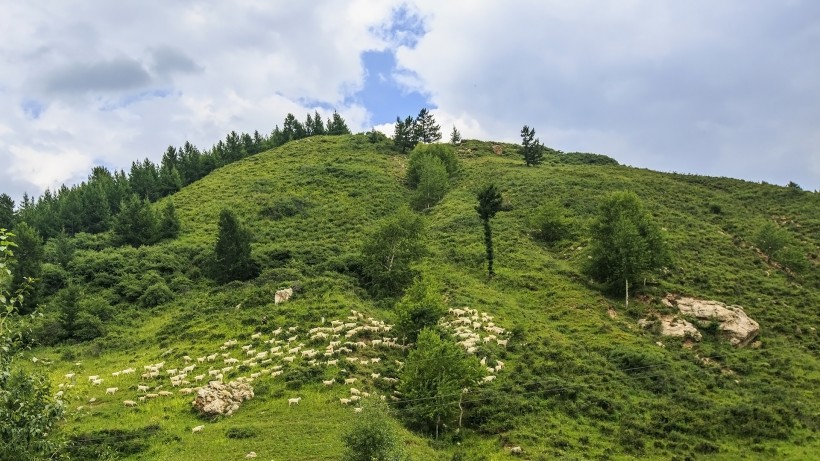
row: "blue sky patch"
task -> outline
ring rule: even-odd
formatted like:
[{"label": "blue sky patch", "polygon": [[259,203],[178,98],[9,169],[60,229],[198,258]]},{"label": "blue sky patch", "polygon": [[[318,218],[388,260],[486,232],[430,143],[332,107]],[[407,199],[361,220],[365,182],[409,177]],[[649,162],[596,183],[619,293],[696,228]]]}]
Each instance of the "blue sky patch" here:
[{"label": "blue sky patch", "polygon": [[180,93],[167,89],[155,89],[124,95],[119,99],[111,101],[104,101],[98,110],[105,111],[111,111],[127,107],[136,103],[152,99],[161,99]]},{"label": "blue sky patch", "polygon": [[371,51],[363,53],[361,58],[366,71],[366,75],[363,87],[353,98],[358,101],[370,112],[372,125],[395,122],[397,116],[405,117],[409,115],[415,116],[424,107],[433,108],[425,95],[415,91],[409,91],[395,80],[394,74],[397,70],[395,56],[392,50],[384,51]]},{"label": "blue sky patch", "polygon": [[26,99],[20,104],[21,108],[27,117],[34,120],[38,119],[45,109],[45,106],[36,100]]}]

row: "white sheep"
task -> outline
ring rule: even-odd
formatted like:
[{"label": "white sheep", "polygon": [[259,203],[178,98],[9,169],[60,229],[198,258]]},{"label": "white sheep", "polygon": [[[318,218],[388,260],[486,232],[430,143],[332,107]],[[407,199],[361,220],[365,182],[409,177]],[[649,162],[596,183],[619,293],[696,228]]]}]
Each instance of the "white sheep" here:
[{"label": "white sheep", "polygon": [[510,449],[511,454],[518,455],[522,454],[523,452],[522,448],[519,446],[515,446]]},{"label": "white sheep", "polygon": [[324,380],[322,381],[325,386],[330,386],[334,384],[335,382],[335,380]]},{"label": "white sheep", "polygon": [[347,398],[340,398],[340,403],[343,405],[347,405],[352,402],[351,401],[351,400]]},{"label": "white sheep", "polygon": [[346,378],[344,381],[345,384],[352,384],[356,382],[357,378]]},{"label": "white sheep", "polygon": [[300,403],[301,399],[301,397],[297,397],[295,398],[289,398],[288,401],[289,406],[293,405],[297,405]]},{"label": "white sheep", "polygon": [[118,388],[116,387],[106,388],[106,395],[114,395],[118,390]]},{"label": "white sheep", "polygon": [[350,388],[350,391],[351,395],[358,395],[362,393],[357,389],[355,388]]},{"label": "white sheep", "polygon": [[198,433],[203,431],[205,426],[204,425],[200,425],[192,428],[192,433]]},{"label": "white sheep", "polygon": [[360,413],[364,410],[363,409],[362,407],[357,407],[355,408],[354,409],[355,413]]},{"label": "white sheep", "polygon": [[65,378],[71,380],[69,379],[73,379],[75,375],[75,373],[68,373],[64,375]]},{"label": "white sheep", "polygon": [[124,400],[123,402],[124,406],[129,407],[135,407],[137,403],[135,401],[131,400]]},{"label": "white sheep", "polygon": [[248,453],[247,453],[245,457],[246,458],[250,459],[251,458],[256,458],[257,456],[258,455],[254,452],[252,451]]}]

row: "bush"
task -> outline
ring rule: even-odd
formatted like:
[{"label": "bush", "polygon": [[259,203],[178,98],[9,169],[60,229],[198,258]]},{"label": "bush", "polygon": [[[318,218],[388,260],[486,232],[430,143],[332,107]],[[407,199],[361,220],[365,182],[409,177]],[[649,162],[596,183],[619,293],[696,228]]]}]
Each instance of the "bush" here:
[{"label": "bush", "polygon": [[392,296],[398,294],[413,280],[414,272],[410,267],[426,252],[422,241],[424,230],[422,219],[407,208],[402,208],[394,215],[382,220],[376,227],[375,231],[366,238],[362,250],[361,264],[364,275],[371,291],[378,295]]},{"label": "bush", "polygon": [[446,312],[442,299],[435,285],[417,278],[397,306],[397,320],[395,326],[396,333],[399,338],[403,338],[407,342],[414,343],[420,331],[426,328],[432,328],[436,326],[439,320]]},{"label": "bush", "polygon": [[104,335],[105,331],[101,320],[89,312],[80,312],[77,316],[72,333],[73,338],[78,341],[89,341]]},{"label": "bush", "polygon": [[427,155],[420,159],[417,169],[417,173],[419,177],[415,193],[412,199],[412,204],[415,209],[420,210],[426,210],[438,203],[445,195],[449,186],[447,172],[443,164],[439,158]]},{"label": "bush", "polygon": [[342,461],[398,461],[406,459],[396,430],[387,414],[387,408],[385,404],[380,402],[373,402],[363,406],[363,411],[356,416],[351,427],[343,436],[345,450],[342,457]]},{"label": "bush", "polygon": [[294,196],[290,196],[288,197],[281,197],[269,205],[263,207],[260,213],[261,216],[272,220],[277,220],[302,214],[311,206],[310,202],[300,197]]},{"label": "bush", "polygon": [[163,304],[173,299],[174,295],[161,276],[155,270],[147,273],[141,282],[143,288],[143,292],[139,298],[140,305],[147,308]]},{"label": "bush", "polygon": [[561,240],[569,234],[570,221],[565,215],[564,209],[553,203],[546,203],[537,208],[531,217],[529,224],[536,238],[547,243],[553,243]]}]

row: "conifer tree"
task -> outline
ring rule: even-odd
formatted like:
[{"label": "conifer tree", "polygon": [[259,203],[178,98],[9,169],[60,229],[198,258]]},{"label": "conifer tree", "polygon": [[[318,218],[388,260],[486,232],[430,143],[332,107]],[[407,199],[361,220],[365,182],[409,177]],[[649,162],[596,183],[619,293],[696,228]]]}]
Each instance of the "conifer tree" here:
[{"label": "conifer tree", "polygon": [[13,240],[16,245],[14,251],[15,261],[11,268],[13,274],[12,283],[12,292],[16,292],[28,286],[32,289],[19,306],[21,315],[32,312],[38,301],[38,286],[36,280],[40,278],[41,269],[44,258],[43,242],[39,232],[25,222],[20,222],[14,229],[14,236]]},{"label": "conifer tree", "polygon": [[239,221],[232,211],[224,208],[220,213],[218,227],[219,229],[214,251],[214,265],[213,269],[214,277],[219,283],[225,283],[236,280],[249,280],[256,275],[257,269],[251,258],[251,234]]},{"label": "conifer tree", "polygon": [[415,121],[416,138],[417,142],[432,143],[439,141],[442,137],[440,127],[440,125],[436,124],[434,117],[428,109],[424,108],[420,110],[420,111]]},{"label": "conifer tree", "polygon": [[488,278],[494,277],[494,254],[490,221],[501,208],[502,198],[500,193],[494,184],[490,184],[478,193],[478,203],[476,210],[483,223],[487,261],[488,263]]},{"label": "conifer tree", "polygon": [[404,121],[399,116],[397,118],[394,130],[393,142],[396,149],[403,154],[413,149],[413,147],[418,143],[416,136],[415,122],[412,117],[408,116]]},{"label": "conifer tree", "polygon": [[158,222],[157,233],[157,239],[172,239],[178,236],[180,229],[180,225],[179,220],[176,214],[173,202],[169,200],[163,209],[161,210]]},{"label": "conifer tree", "polygon": [[332,135],[341,135],[352,134],[346,124],[345,120],[335,111],[332,116],[327,123],[327,134]]},{"label": "conifer tree", "polygon": [[14,208],[15,204],[13,199],[5,193],[1,193],[0,196],[0,229],[11,229],[14,224]]},{"label": "conifer tree", "polygon": [[114,220],[113,229],[116,238],[119,242],[136,247],[143,245],[148,245],[154,242],[156,237],[156,220],[150,204],[147,200],[142,200],[134,194],[126,198],[120,206],[121,210]]},{"label": "conifer tree", "polygon": [[526,125],[521,129],[522,145],[522,155],[527,166],[534,166],[543,162],[543,145],[541,144],[539,139],[535,138],[535,130]]},{"label": "conifer tree", "polygon": [[461,143],[462,139],[460,132],[457,129],[455,125],[453,125],[453,129],[451,133],[450,139],[450,143],[454,145],[457,145]]}]

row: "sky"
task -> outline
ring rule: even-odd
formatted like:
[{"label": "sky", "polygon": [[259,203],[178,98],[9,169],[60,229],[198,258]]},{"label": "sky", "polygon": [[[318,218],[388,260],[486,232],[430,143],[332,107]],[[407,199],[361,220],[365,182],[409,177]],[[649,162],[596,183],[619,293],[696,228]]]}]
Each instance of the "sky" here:
[{"label": "sky", "polygon": [[306,113],[339,111],[354,132],[377,128],[391,135],[396,116],[416,115],[423,106],[431,109],[446,137],[455,125],[465,138],[519,143],[521,126],[531,125],[542,143],[557,150],[604,153],[624,164],[653,170],[721,176],[785,185],[792,180],[807,190],[820,190],[820,2],[812,0],[507,0],[503,1],[441,0],[394,1],[348,0],[283,1],[77,0],[70,2],[0,0],[0,190],[19,201],[24,192],[37,197],[46,189],[85,181],[94,165],[128,170],[132,161],[147,158],[158,162],[168,145],[181,146],[186,140],[204,149],[233,131],[269,133],[289,112],[304,120]]}]

